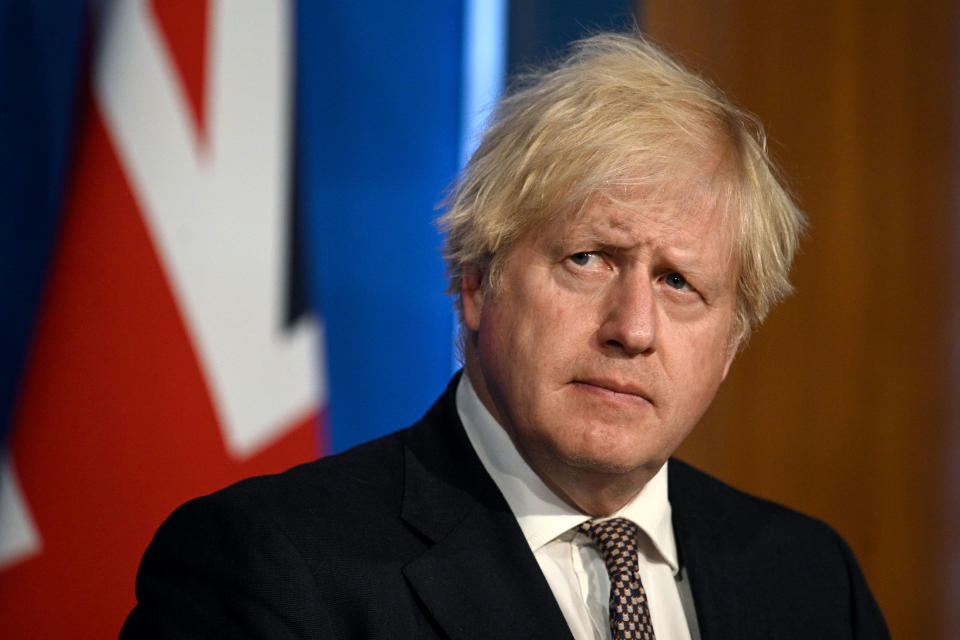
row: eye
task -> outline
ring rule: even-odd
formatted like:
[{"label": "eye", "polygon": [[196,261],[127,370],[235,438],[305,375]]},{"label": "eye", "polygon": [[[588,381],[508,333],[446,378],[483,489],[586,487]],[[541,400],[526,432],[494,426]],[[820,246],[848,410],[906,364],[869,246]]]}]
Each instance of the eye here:
[{"label": "eye", "polygon": [[592,259],[598,258],[598,254],[595,252],[578,252],[569,256],[569,260],[575,264],[575,265],[583,267],[588,266]]},{"label": "eye", "polygon": [[689,288],[688,283],[682,275],[676,272],[671,272],[665,278],[666,284],[672,288],[679,290]]}]

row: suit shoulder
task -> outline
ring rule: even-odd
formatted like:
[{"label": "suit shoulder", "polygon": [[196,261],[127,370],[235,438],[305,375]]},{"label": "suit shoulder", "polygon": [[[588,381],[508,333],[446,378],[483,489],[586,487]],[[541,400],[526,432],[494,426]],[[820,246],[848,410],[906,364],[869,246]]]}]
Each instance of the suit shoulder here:
[{"label": "suit shoulder", "polygon": [[772,501],[755,496],[731,486],[679,460],[670,460],[669,487],[671,505],[684,517],[692,518],[705,523],[713,522],[732,535],[740,534],[753,540],[757,539],[758,534],[766,534],[771,540],[792,541],[803,539],[825,543],[831,546],[846,545],[832,527],[823,521]]},{"label": "suit shoulder", "polygon": [[172,518],[177,519],[196,513],[222,513],[235,517],[245,515],[254,519],[271,519],[280,522],[296,522],[308,513],[327,518],[347,517],[358,512],[358,505],[367,511],[377,512],[379,505],[397,504],[402,486],[403,454],[403,430],[363,444],[341,453],[328,456],[296,466],[279,473],[247,478],[207,495],[189,501],[174,512]]},{"label": "suit shoulder", "polygon": [[690,566],[695,599],[709,600],[712,596],[697,579],[718,580],[734,586],[741,599],[754,601],[754,610],[765,610],[770,624],[782,631],[803,630],[803,637],[822,637],[889,638],[883,617],[850,548],[834,529],[822,521],[773,502],[740,491],[680,461],[671,460],[669,470],[669,493],[678,545]]},{"label": "suit shoulder", "polygon": [[[181,505],[162,523],[145,552],[137,578],[137,605],[124,628],[123,637],[186,637],[198,628],[217,628],[225,638],[245,636],[253,626],[268,624],[270,637],[293,637],[288,625],[297,630],[297,637],[330,637],[328,592],[317,576],[333,552],[352,557],[366,557],[377,542],[396,529],[403,455],[400,437],[397,433],[340,454],[297,466],[281,473],[250,478]],[[260,615],[265,607],[277,615]],[[225,585],[230,585],[230,598],[225,598]]]}]

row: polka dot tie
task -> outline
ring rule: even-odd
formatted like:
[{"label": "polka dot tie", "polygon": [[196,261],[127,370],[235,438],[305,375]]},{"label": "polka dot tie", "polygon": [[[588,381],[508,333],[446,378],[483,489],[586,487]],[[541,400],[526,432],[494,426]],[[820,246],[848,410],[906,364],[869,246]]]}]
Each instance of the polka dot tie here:
[{"label": "polka dot tie", "polygon": [[610,577],[611,583],[609,606],[611,632],[613,640],[655,640],[646,595],[639,576],[637,556],[638,526],[623,518],[615,518],[604,521],[588,521],[579,526],[579,530],[593,540],[599,549]]}]

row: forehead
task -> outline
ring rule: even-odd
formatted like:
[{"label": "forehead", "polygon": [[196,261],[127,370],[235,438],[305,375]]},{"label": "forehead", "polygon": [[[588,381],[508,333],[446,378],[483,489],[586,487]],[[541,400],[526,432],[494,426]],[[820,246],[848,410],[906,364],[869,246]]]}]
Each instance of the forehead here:
[{"label": "forehead", "polygon": [[693,147],[678,140],[673,147],[658,155],[635,158],[631,163],[634,168],[617,177],[607,178],[582,195],[582,206],[566,209],[565,213],[553,217],[546,225],[554,230],[582,227],[586,224],[602,225],[613,231],[631,232],[645,228],[649,231],[685,233],[695,235],[699,233],[721,233],[732,236],[739,231],[739,217],[734,212],[738,210],[736,203],[741,179],[735,151],[728,145],[715,142]]},{"label": "forehead", "polygon": [[734,256],[737,223],[724,199],[701,193],[684,192],[667,195],[663,193],[636,195],[627,201],[601,194],[592,198],[574,215],[556,216],[541,227],[539,235],[552,244],[595,242],[623,249],[680,249],[710,254],[723,261]]}]

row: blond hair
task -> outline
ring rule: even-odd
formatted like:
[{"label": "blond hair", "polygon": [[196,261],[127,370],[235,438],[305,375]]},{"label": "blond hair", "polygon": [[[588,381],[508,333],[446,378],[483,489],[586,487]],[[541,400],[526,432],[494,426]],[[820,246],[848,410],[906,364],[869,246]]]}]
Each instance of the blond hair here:
[{"label": "blond hair", "polygon": [[[446,236],[445,252],[451,292],[462,314],[461,279],[466,265],[480,267],[484,286],[496,292],[504,261],[515,241],[526,232],[559,216],[576,215],[595,197],[641,192],[649,194],[684,191],[678,180],[707,185],[717,203],[736,215],[739,272],[731,348],[742,346],[773,304],[792,292],[788,274],[805,221],[767,155],[762,127],[754,118],[733,106],[718,88],[690,72],[639,34],[599,34],[574,43],[572,54],[554,68],[527,74],[498,106],[476,152],[447,195],[447,211],[438,221]],[[704,158],[717,158],[715,170],[703,176]]]}]

